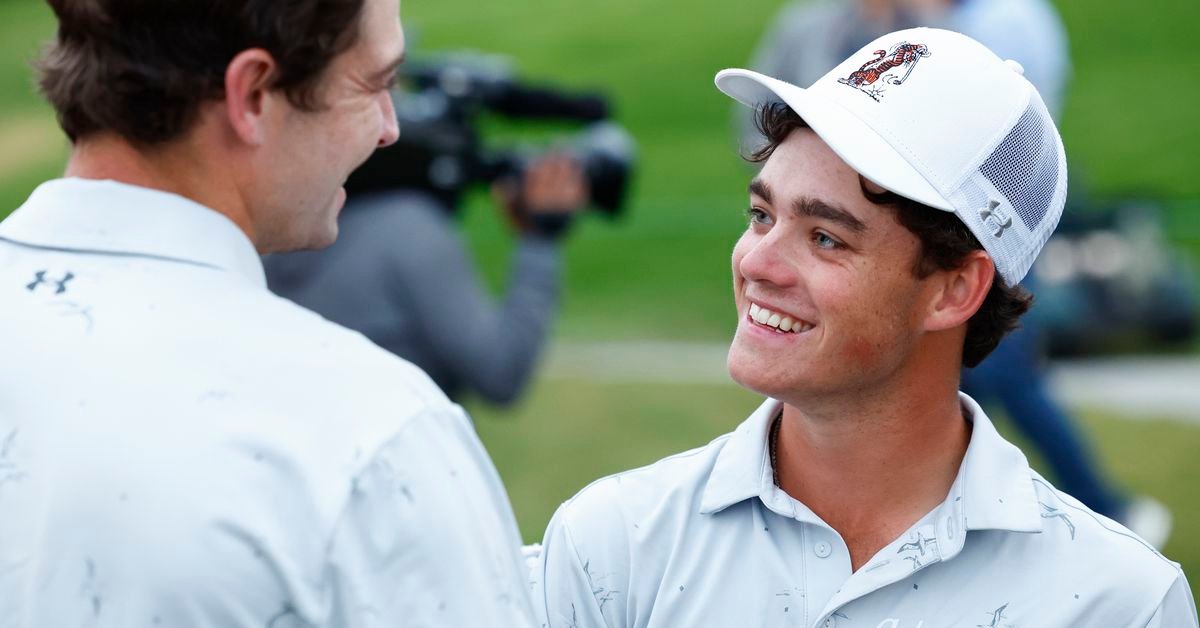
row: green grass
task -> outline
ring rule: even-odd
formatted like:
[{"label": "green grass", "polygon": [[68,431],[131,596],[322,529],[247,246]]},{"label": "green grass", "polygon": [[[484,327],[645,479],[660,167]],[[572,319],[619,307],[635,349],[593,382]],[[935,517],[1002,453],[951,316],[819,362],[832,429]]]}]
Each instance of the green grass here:
[{"label": "green grass", "polygon": [[0,87],[0,111],[10,111],[43,107],[42,103],[35,90],[30,64],[37,56],[42,44],[53,32],[54,25],[52,12],[46,3],[27,0],[8,0],[0,5]]}]

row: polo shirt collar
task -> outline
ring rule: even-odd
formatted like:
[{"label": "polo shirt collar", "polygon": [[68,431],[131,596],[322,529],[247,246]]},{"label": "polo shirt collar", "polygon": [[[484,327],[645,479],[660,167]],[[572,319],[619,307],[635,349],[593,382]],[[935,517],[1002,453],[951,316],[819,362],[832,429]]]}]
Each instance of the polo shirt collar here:
[{"label": "polo shirt collar", "polygon": [[237,274],[258,287],[267,288],[260,256],[245,233],[223,214],[179,195],[108,180],[66,178],[46,182],[39,186],[22,206],[0,224],[0,238],[35,247],[102,254],[144,257],[216,268]]},{"label": "polo shirt collar", "polygon": [[705,515],[714,513],[747,499],[764,494],[775,488],[773,470],[770,463],[767,441],[771,421],[781,409],[782,403],[773,399],[767,399],[750,417],[737,427],[727,440],[717,457],[702,495],[700,513]]},{"label": "polo shirt collar", "polygon": [[[1042,528],[1041,513],[1027,460],[1020,450],[1002,438],[978,404],[964,393],[959,393],[960,403],[974,425],[966,454],[945,502],[936,509],[955,519],[960,530],[994,529],[1021,532],[1039,532]],[[778,413],[782,403],[769,398],[733,432],[717,457],[703,492],[700,508],[700,514],[712,514],[744,500],[759,496],[774,504],[776,491],[767,448],[767,438],[771,419]]]},{"label": "polo shirt collar", "polygon": [[960,402],[973,423],[972,435],[964,460],[947,502],[961,499],[964,528],[968,530],[992,529],[1019,532],[1039,532],[1042,528],[1041,510],[1034,487],[1032,472],[1025,456],[1018,448],[1001,437],[979,404],[964,393],[959,393]]}]

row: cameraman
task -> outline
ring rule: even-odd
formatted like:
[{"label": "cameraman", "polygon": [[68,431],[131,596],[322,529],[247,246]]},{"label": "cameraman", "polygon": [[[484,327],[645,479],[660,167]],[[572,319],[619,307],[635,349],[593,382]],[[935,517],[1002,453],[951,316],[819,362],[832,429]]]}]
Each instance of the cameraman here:
[{"label": "cameraman", "polygon": [[351,200],[339,221],[340,235],[336,244],[322,251],[269,256],[265,263],[270,290],[340,324],[359,331],[380,346],[422,367],[451,398],[469,390],[494,403],[507,404],[515,399],[529,379],[559,302],[561,243],[573,216],[585,206],[589,195],[583,172],[573,159],[553,153],[533,163],[518,183],[511,180],[493,187],[493,193],[519,237],[504,298],[497,304],[481,283],[451,209],[435,197],[414,188],[375,192]]}]

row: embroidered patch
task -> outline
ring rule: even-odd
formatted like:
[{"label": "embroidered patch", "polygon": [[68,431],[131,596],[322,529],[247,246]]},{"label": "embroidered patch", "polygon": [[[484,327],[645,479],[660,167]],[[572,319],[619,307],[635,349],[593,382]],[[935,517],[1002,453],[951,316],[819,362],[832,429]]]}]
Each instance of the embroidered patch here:
[{"label": "embroidered patch", "polygon": [[[901,42],[886,50],[875,50],[875,58],[865,63],[857,70],[845,78],[838,79],[838,82],[863,92],[878,102],[882,99],[885,90],[883,85],[901,85],[906,81],[921,58],[931,56],[927,45],[916,43]],[[903,71],[902,77],[897,75]]]}]

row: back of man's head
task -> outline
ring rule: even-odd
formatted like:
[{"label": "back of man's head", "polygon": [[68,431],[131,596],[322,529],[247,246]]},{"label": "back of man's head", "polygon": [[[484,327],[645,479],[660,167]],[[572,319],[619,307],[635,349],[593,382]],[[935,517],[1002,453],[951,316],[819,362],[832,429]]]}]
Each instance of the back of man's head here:
[{"label": "back of man's head", "polygon": [[56,109],[61,127],[73,142],[104,131],[117,134],[134,145],[153,146],[178,138],[192,126],[201,103],[223,97],[226,66],[240,51],[259,47],[272,55],[278,65],[272,87],[284,91],[292,103],[303,109],[320,108],[319,79],[331,60],[356,42],[364,0],[47,0],[60,20],[57,36],[39,62],[41,90]]}]

